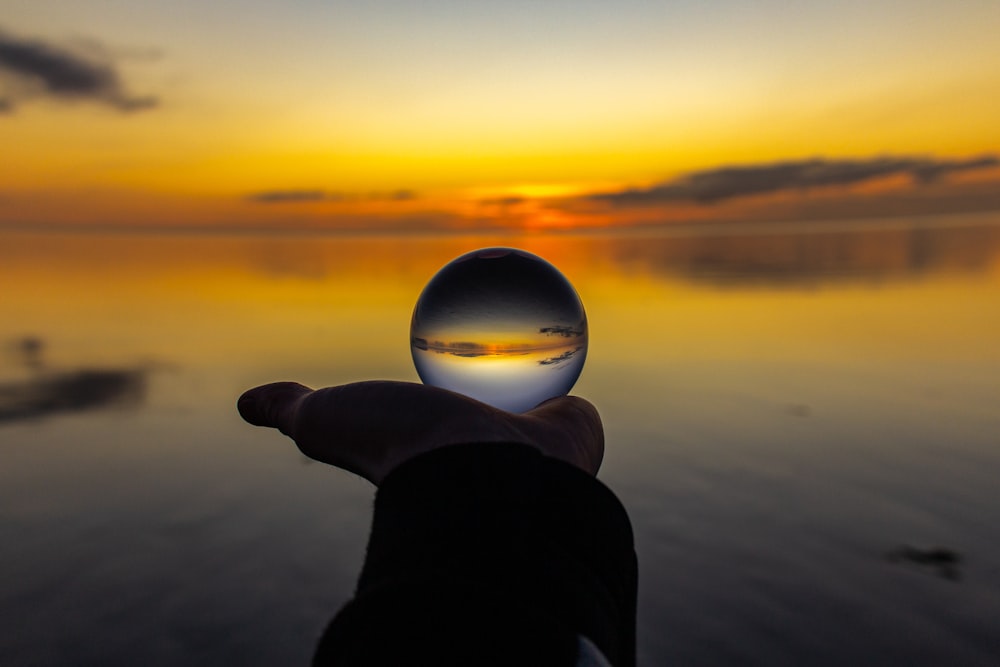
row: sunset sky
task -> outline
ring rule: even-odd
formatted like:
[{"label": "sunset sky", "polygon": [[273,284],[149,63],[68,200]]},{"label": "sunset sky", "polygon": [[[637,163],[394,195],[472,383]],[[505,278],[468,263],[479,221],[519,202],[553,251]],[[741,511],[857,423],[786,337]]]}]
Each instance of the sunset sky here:
[{"label": "sunset sky", "polygon": [[0,225],[22,227],[77,225],[394,229],[513,227],[531,229],[715,219],[811,218],[1000,209],[1000,4],[994,0],[838,2],[592,2],[373,1],[369,2],[132,0],[85,1],[5,0],[0,27]]}]

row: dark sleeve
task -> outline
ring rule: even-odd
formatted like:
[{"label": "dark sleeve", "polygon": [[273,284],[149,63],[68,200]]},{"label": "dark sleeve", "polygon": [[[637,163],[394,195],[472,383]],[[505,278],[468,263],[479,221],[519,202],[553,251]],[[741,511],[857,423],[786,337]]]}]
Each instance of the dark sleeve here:
[{"label": "dark sleeve", "polygon": [[581,635],[593,643],[615,667],[634,665],[637,570],[631,527],[623,506],[606,486],[573,466],[544,456],[527,445],[490,443],[453,446],[430,452],[401,465],[385,479],[377,494],[367,556],[354,598],[335,617],[321,640],[314,659],[315,665],[574,665]]}]

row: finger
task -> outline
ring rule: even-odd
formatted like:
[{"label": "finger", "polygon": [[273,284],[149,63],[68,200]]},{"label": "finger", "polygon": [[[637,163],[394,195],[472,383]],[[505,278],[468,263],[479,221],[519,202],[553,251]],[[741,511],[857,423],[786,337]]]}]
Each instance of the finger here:
[{"label": "finger", "polygon": [[260,386],[247,391],[238,399],[237,408],[243,419],[252,425],[277,428],[286,435],[291,435],[295,412],[302,399],[313,392],[309,387],[293,382],[279,382]]},{"label": "finger", "polygon": [[592,440],[603,439],[603,428],[599,414],[594,406],[584,399],[576,396],[560,396],[547,401],[523,414],[562,429],[575,438]]},{"label": "finger", "polygon": [[603,426],[598,412],[592,404],[581,398],[573,396],[563,396],[549,400],[523,415],[539,434],[536,441],[542,450],[547,454],[574,464],[595,476],[603,460],[604,448],[604,435]]}]

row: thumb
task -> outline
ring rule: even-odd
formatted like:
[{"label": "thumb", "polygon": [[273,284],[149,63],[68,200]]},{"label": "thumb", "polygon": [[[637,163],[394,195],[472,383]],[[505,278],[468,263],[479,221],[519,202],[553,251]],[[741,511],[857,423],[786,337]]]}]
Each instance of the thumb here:
[{"label": "thumb", "polygon": [[572,464],[593,475],[597,474],[604,456],[604,434],[602,422],[598,412],[592,404],[582,398],[574,396],[561,396],[550,400],[519,416],[523,428],[533,435],[535,443],[545,454]]},{"label": "thumb", "polygon": [[293,382],[277,382],[256,387],[243,393],[238,400],[237,408],[242,418],[252,425],[276,428],[286,435],[291,436],[296,412],[303,398],[313,392],[309,387]]}]

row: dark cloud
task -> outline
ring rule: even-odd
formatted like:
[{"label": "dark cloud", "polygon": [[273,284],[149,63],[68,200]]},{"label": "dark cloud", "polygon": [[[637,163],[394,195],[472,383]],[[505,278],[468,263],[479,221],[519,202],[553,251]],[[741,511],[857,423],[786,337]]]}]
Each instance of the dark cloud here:
[{"label": "dark cloud", "polygon": [[103,104],[123,112],[133,112],[158,106],[157,98],[147,96],[134,96],[127,91],[113,61],[93,59],[55,45],[36,40],[21,39],[0,30],[0,71],[11,89],[6,97],[0,100],[0,111],[11,111],[15,101],[36,96],[42,96],[65,101],[89,101]]},{"label": "dark cloud", "polygon": [[566,351],[559,355],[538,361],[538,365],[548,366],[560,364],[569,360],[585,349],[582,347],[578,347],[574,349]]},{"label": "dark cloud", "polygon": [[558,325],[554,326],[540,328],[538,333],[541,333],[552,336],[559,336],[568,338],[584,336],[585,330],[585,323],[581,323],[576,328],[569,326]]},{"label": "dark cloud", "polygon": [[248,201],[260,203],[285,203],[308,202],[322,201],[328,199],[328,194],[321,190],[274,190],[254,193],[247,196]]},{"label": "dark cloud", "polygon": [[272,190],[261,191],[249,194],[246,198],[250,202],[271,204],[276,203],[300,203],[325,201],[329,202],[360,201],[384,201],[397,202],[413,200],[417,198],[416,192],[406,189],[401,189],[389,192],[376,192],[364,194],[350,194],[338,192],[330,192],[320,189],[302,188],[304,189]]},{"label": "dark cloud", "polygon": [[387,194],[386,199],[393,201],[408,201],[416,199],[417,195],[414,191],[406,189],[400,189]]},{"label": "dark cloud", "polygon": [[525,197],[517,196],[505,196],[505,197],[481,199],[479,203],[488,206],[496,206],[505,207],[518,205],[526,201]]},{"label": "dark cloud", "polygon": [[788,191],[804,191],[814,188],[834,186],[849,186],[892,176],[905,175],[919,183],[931,182],[954,172],[996,167],[1000,162],[996,156],[989,155],[965,160],[938,160],[927,158],[885,157],[857,160],[842,160],[816,159],[743,166],[728,166],[695,172],[675,180],[644,188],[631,188],[614,192],[592,194],[588,199],[618,206],[636,206],[688,202],[708,204],[735,198]]},{"label": "dark cloud", "polygon": [[927,160],[916,164],[910,172],[913,178],[921,182],[931,182],[954,172],[990,168],[1000,164],[1000,160],[996,156],[988,155],[966,160],[946,161],[939,161]]}]

